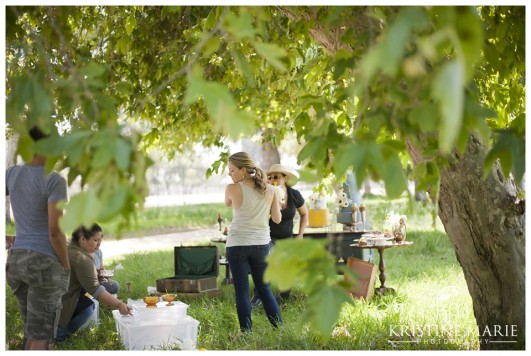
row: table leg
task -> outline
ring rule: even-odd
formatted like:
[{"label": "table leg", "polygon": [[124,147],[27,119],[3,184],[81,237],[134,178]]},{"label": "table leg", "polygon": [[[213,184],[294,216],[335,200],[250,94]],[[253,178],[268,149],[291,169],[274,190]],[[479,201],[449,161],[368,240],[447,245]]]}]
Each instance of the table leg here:
[{"label": "table leg", "polygon": [[231,275],[230,268],[228,264],[226,266],[225,276],[225,280],[224,278],[223,284],[232,284],[233,282]]},{"label": "table leg", "polygon": [[219,264],[221,264],[225,266],[225,277],[222,282],[223,285],[230,284],[234,283],[231,276],[230,267],[226,258]]},{"label": "table leg", "polygon": [[376,293],[380,295],[382,295],[391,294],[395,292],[394,289],[385,287],[386,276],[385,273],[384,249],[383,247],[381,248],[377,248],[379,255],[379,272],[380,270],[379,279],[381,284],[379,288],[376,289]]}]

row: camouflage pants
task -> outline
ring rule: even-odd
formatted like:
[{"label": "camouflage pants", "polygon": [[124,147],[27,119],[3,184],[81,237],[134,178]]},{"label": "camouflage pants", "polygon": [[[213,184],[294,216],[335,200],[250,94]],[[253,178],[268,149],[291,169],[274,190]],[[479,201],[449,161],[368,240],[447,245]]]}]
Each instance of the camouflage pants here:
[{"label": "camouflage pants", "polygon": [[70,272],[64,270],[57,258],[33,251],[27,250],[10,250],[6,263],[6,280],[18,301],[25,328],[24,332],[25,338],[38,341],[53,341],[56,332],[62,305],[61,298],[68,288],[70,276]]}]

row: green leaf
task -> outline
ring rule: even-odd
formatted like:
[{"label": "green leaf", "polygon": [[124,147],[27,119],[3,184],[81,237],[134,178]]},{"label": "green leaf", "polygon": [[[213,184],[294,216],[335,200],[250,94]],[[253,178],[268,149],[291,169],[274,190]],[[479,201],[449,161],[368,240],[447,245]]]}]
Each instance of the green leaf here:
[{"label": "green leaf", "polygon": [[203,80],[202,76],[194,72],[188,76],[188,84],[184,98],[184,104],[189,105],[196,101],[199,98],[203,96],[204,91],[206,91],[206,86],[207,82]]},{"label": "green leaf", "polygon": [[213,29],[217,22],[219,18],[219,13],[218,15],[219,7],[213,7],[211,11],[209,13],[206,19],[205,24],[205,30],[209,31],[209,30]]},{"label": "green leaf", "polygon": [[136,19],[134,15],[128,17],[126,22],[125,25],[126,33],[130,36],[133,32],[137,24],[137,23]]},{"label": "green leaf", "polygon": [[285,64],[280,60],[287,55],[284,49],[274,44],[258,42],[253,45],[260,56],[261,56],[271,63],[271,65],[280,71],[285,72],[286,68]]},{"label": "green leaf", "polygon": [[233,36],[239,40],[247,38],[254,38],[256,31],[255,27],[252,22],[252,19],[250,14],[246,12],[242,13],[238,16],[231,11],[226,17],[224,22],[224,26],[227,31]]},{"label": "green leaf", "polygon": [[395,21],[388,29],[382,42],[368,50],[366,55],[361,59],[360,66],[360,72],[364,79],[369,82],[373,75],[380,69],[385,73],[394,76],[400,68],[402,58],[406,49],[406,44],[413,28],[421,29],[428,25],[428,20],[425,12],[420,7],[405,7],[401,9]]},{"label": "green leaf", "polygon": [[128,54],[130,49],[131,43],[130,39],[126,37],[122,37],[118,39],[116,45],[116,49],[119,53],[123,55],[127,55]]},{"label": "green leaf", "polygon": [[65,207],[65,213],[60,222],[61,227],[63,231],[68,232],[73,231],[82,225],[88,226],[97,221],[97,217],[102,207],[101,203],[98,199],[95,192],[90,190],[79,193],[70,198],[70,200]]},{"label": "green leaf", "polygon": [[343,176],[348,169],[354,165],[358,166],[363,159],[364,153],[359,149],[359,145],[352,143],[348,143],[350,144],[341,145],[336,152],[334,156],[333,169],[335,176],[339,177]]},{"label": "green leaf", "polygon": [[[275,247],[267,258],[268,266],[266,270],[264,278],[268,281],[274,281],[278,286],[280,290],[287,290],[298,280],[303,280],[307,274],[308,266],[312,264],[316,261],[322,260],[327,254],[325,246],[326,241],[322,241],[314,239],[294,240],[286,240],[278,241]],[[314,278],[319,278],[319,276],[308,276]]]},{"label": "green leaf", "polygon": [[39,76],[33,78],[32,83],[32,94],[30,104],[31,102],[30,120],[33,122],[39,123],[39,127],[45,129],[48,125],[50,123],[49,118],[52,112],[52,101],[50,96],[46,89],[43,87],[38,78]]},{"label": "green leaf", "polygon": [[108,221],[120,212],[126,205],[127,198],[130,193],[130,187],[122,185],[117,186],[109,196],[105,197],[105,201],[107,202],[99,212],[98,215],[98,221]]},{"label": "green leaf", "polygon": [[484,164],[484,178],[488,175],[492,166],[497,158],[499,160],[503,175],[507,179],[512,171],[516,182],[521,182],[525,173],[525,139],[510,129],[508,130],[504,130],[499,132],[497,139],[491,150],[486,156]]},{"label": "green leaf", "polygon": [[206,82],[202,87],[202,93],[206,104],[207,110],[210,116],[218,121],[223,121],[226,117],[234,112],[235,106],[235,102],[228,88],[220,83],[214,82]]},{"label": "green leaf", "polygon": [[512,165],[512,157],[509,149],[501,149],[497,151],[497,155],[499,159],[500,164],[504,177],[509,177],[511,171]]},{"label": "green leaf", "polygon": [[94,168],[100,168],[108,166],[114,157],[116,143],[114,140],[110,140],[107,145],[101,145],[97,147],[95,151],[91,160],[91,166]]},{"label": "green leaf", "polygon": [[121,81],[116,85],[116,89],[121,95],[125,97],[130,96],[133,92],[133,87],[131,83],[126,81]]},{"label": "green leaf", "polygon": [[12,89],[9,93],[7,103],[7,110],[6,121],[20,132],[24,131],[26,127],[21,119],[20,121],[20,115],[24,112],[26,104],[31,100],[32,82],[28,74],[23,73],[12,78]]},{"label": "green leaf", "polygon": [[115,150],[115,154],[114,158],[116,162],[118,168],[124,172],[128,170],[130,164],[132,148],[129,142],[128,142],[123,138],[118,138],[116,142]]},{"label": "green leaf", "polygon": [[308,141],[302,149],[299,154],[297,158],[298,162],[302,162],[308,159],[312,161],[314,164],[318,165],[322,164],[322,162],[326,157],[326,146],[323,144],[325,143],[323,138],[317,138],[314,140]]},{"label": "green leaf", "polygon": [[407,184],[405,174],[399,158],[396,153],[389,158],[381,168],[383,168],[382,174],[385,182],[385,186],[387,195],[390,199],[398,198],[407,188]]},{"label": "green leaf", "polygon": [[408,117],[408,121],[412,124],[418,126],[421,131],[426,132],[431,132],[437,130],[438,117],[438,113],[437,108],[434,104],[424,103],[417,106],[409,112]]},{"label": "green leaf", "polygon": [[248,63],[242,55],[238,51],[234,50],[231,51],[233,57],[235,60],[237,66],[240,71],[245,77],[247,79],[248,87],[252,88],[255,87],[256,83],[250,67]]},{"label": "green leaf", "polygon": [[100,76],[105,73],[105,66],[94,62],[89,62],[89,63],[79,69],[80,74],[89,78],[92,78]]},{"label": "green leaf", "polygon": [[439,136],[439,148],[444,153],[449,153],[456,140],[461,129],[464,104],[464,93],[463,89],[464,85],[463,81],[464,73],[463,63],[457,60],[453,60],[444,64],[442,68],[436,76],[432,85],[432,95],[438,102],[441,118]]},{"label": "green leaf", "polygon": [[190,104],[198,98],[203,96],[206,106],[208,115],[215,121],[217,128],[232,138],[237,139],[242,135],[248,135],[254,131],[253,127],[254,119],[250,113],[239,110],[232,95],[227,87],[217,82],[210,82],[204,81],[198,74],[192,74],[189,78],[189,84],[188,89],[185,95],[185,103]]},{"label": "green leaf", "polygon": [[49,157],[46,159],[45,166],[45,174],[48,175],[54,170],[55,166],[59,160],[61,158],[57,157]]},{"label": "green leaf", "polygon": [[401,9],[396,21],[392,24],[388,30],[387,35],[384,41],[381,45],[379,62],[383,72],[394,76],[400,66],[401,61],[406,48],[406,43],[413,27],[421,28],[427,24],[427,19],[424,11],[417,7],[405,7]]},{"label": "green leaf", "polygon": [[491,133],[490,129],[486,122],[488,118],[496,118],[497,116],[495,111],[482,105],[468,95],[465,95],[464,114],[463,121],[465,126],[468,127],[468,131],[474,129],[479,133],[484,140],[489,140]]},{"label": "green leaf", "polygon": [[218,120],[221,127],[224,133],[228,134],[229,137],[235,140],[239,139],[243,136],[251,135],[254,131],[254,119],[251,113],[242,111],[230,111],[230,114],[224,115],[220,115]]},{"label": "green leaf", "polygon": [[414,168],[413,172],[413,176],[416,182],[416,191],[424,191],[433,190],[432,193],[434,195],[436,190],[437,192],[440,181],[440,174],[438,169],[435,163],[431,162],[424,162],[419,164]]},{"label": "green leaf", "polygon": [[48,157],[54,157],[64,155],[68,155],[69,161],[73,164],[77,163],[80,155],[83,151],[84,147],[92,133],[89,131],[79,131],[61,136],[51,136],[35,143],[35,151]]},{"label": "green leaf", "polygon": [[309,311],[308,316],[304,319],[309,319],[315,330],[321,333],[321,335],[330,335],[331,332],[338,319],[343,304],[351,302],[345,290],[337,285],[333,285],[331,286],[324,286],[314,294],[310,295],[308,299]]},{"label": "green leaf", "polygon": [[480,60],[483,49],[483,42],[484,42],[482,25],[481,20],[473,7],[467,6],[458,6],[454,8],[456,13],[455,26],[460,42],[462,52],[464,56],[464,81],[467,82],[472,79],[476,63]]},{"label": "green leaf", "polygon": [[203,57],[207,58],[211,56],[214,53],[220,49],[221,43],[220,38],[214,35],[209,38],[208,39],[204,44],[202,51]]}]

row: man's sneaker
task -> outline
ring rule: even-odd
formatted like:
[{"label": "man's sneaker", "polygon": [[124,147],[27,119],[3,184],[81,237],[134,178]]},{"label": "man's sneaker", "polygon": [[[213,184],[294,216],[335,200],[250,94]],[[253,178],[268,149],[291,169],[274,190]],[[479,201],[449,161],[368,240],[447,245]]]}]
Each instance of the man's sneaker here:
[{"label": "man's sneaker", "polygon": [[260,299],[257,295],[254,295],[250,302],[252,311],[253,310],[258,309],[262,303]]}]

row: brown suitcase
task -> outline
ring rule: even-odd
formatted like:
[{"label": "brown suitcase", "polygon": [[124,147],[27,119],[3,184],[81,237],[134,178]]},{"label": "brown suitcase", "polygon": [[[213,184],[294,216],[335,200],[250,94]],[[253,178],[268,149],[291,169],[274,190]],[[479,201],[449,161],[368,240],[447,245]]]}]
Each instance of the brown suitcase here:
[{"label": "brown suitcase", "polygon": [[374,290],[374,284],[376,279],[377,267],[373,264],[354,257],[348,257],[347,264],[347,269],[352,270],[357,278],[353,282],[345,272],[344,277],[345,281],[353,285],[350,290],[350,294],[354,297],[359,299],[363,298],[367,300],[371,300]]},{"label": "brown suitcase", "polygon": [[179,247],[175,246],[174,251],[175,276],[159,279],[156,282],[158,292],[169,293],[196,293],[216,289],[217,287],[217,277],[219,273],[219,254],[217,246],[193,246]]}]

